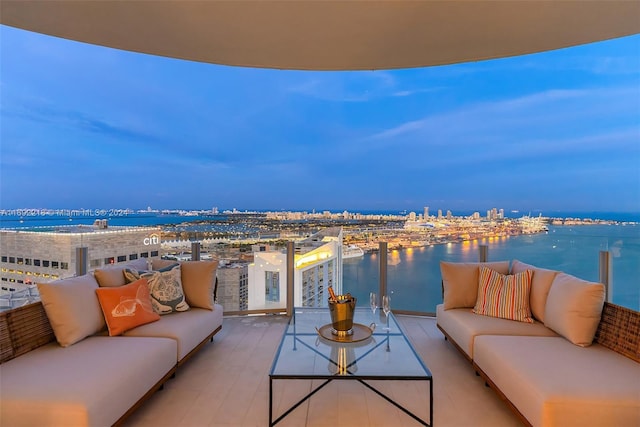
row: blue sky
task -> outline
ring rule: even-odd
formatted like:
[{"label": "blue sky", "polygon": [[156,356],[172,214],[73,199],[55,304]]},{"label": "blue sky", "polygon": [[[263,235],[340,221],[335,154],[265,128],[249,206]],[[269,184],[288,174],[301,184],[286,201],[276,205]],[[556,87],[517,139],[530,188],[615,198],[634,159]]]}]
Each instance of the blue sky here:
[{"label": "blue sky", "polygon": [[179,208],[343,210],[449,209],[453,211],[485,210],[494,207],[527,211],[640,211],[640,35],[534,55],[440,67],[359,72],[318,72],[251,69],[196,63],[127,52],[64,40],[0,26],[0,137],[0,209],[35,207],[60,208]]}]

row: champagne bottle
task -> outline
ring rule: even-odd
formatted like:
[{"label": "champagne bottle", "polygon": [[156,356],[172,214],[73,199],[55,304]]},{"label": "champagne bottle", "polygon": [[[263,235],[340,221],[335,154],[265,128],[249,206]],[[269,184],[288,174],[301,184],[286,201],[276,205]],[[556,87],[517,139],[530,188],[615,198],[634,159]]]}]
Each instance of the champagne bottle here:
[{"label": "champagne bottle", "polygon": [[337,302],[338,299],[331,285],[330,287],[329,285],[328,290],[330,297],[330,301]]}]

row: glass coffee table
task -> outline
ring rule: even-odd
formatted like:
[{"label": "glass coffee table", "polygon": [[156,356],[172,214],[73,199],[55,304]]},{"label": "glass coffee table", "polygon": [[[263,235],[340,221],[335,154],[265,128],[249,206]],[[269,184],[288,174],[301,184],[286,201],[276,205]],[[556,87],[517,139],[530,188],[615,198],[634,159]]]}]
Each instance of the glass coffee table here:
[{"label": "glass coffee table", "polygon": [[[433,426],[433,380],[431,372],[424,364],[399,326],[393,314],[389,314],[389,327],[386,331],[385,316],[375,316],[376,326],[370,336],[364,338],[360,332],[356,342],[339,342],[322,337],[318,330],[322,330],[326,336],[326,325],[330,323],[330,316],[328,308],[296,308],[284,333],[273,362],[269,377],[269,426],[274,426],[313,395],[334,380],[356,380],[425,426]],[[369,384],[369,380],[412,381],[429,381],[428,403],[429,407],[429,422],[422,419]],[[277,380],[324,380],[322,383],[274,420],[273,407],[273,383]],[[355,309],[354,321],[361,331],[374,321],[374,317],[370,309]]]}]

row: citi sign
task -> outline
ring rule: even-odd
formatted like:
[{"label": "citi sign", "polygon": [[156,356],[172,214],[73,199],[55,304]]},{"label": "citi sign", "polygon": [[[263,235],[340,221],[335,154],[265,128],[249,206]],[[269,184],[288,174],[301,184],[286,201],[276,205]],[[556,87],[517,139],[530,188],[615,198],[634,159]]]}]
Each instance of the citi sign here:
[{"label": "citi sign", "polygon": [[143,244],[146,245],[156,245],[160,244],[160,236],[157,234],[152,234],[148,237],[145,237],[143,240]]}]

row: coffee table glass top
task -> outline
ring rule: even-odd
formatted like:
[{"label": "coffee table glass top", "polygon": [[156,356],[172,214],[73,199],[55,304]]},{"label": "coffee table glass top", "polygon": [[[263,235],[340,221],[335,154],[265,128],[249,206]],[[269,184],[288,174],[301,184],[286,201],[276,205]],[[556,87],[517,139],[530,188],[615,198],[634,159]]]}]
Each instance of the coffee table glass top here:
[{"label": "coffee table glass top", "polygon": [[386,326],[384,313],[376,312],[375,318],[370,309],[355,309],[354,323],[368,326],[372,323],[377,324],[370,338],[354,343],[339,343],[320,337],[316,329],[330,323],[330,316],[328,308],[296,308],[284,334],[279,348],[274,360],[270,374],[271,378],[334,378],[338,377],[368,379],[431,379],[431,373],[423,363],[398,325],[393,314],[389,314],[389,330],[383,330]]}]

